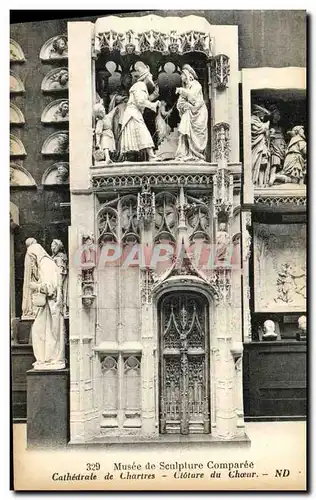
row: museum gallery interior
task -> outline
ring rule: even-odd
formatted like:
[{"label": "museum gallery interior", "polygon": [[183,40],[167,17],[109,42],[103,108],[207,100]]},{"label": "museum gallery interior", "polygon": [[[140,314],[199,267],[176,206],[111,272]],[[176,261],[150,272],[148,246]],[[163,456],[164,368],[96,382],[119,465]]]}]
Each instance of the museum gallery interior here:
[{"label": "museum gallery interior", "polygon": [[27,422],[28,445],[99,443],[182,438],[200,435],[200,440],[247,442],[247,421],[305,419],[306,410],[306,213],[307,144],[305,44],[306,24],[304,11],[172,11],[153,14],[146,12],[86,18],[11,24],[10,47],[10,195],[12,415],[14,423]]}]

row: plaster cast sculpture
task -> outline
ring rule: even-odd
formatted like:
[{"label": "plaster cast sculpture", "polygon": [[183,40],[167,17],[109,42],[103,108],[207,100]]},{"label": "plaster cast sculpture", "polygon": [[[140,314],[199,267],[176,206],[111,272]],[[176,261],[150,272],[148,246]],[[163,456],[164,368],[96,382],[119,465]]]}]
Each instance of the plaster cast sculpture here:
[{"label": "plaster cast sculpture", "polygon": [[262,336],[262,340],[265,341],[272,341],[277,339],[277,334],[275,331],[275,325],[274,321],[270,320],[266,320],[263,325],[263,328],[264,332]]},{"label": "plaster cast sculpture", "polygon": [[64,185],[69,183],[69,162],[58,162],[47,168],[43,175],[42,180],[42,184],[47,186],[50,185]]},{"label": "plaster cast sculpture", "polygon": [[52,38],[46,41],[41,49],[39,58],[43,61],[48,61],[56,59],[56,60],[60,59],[64,59],[68,58],[67,35],[60,35]]},{"label": "plaster cast sculpture", "polygon": [[251,122],[251,137],[252,159],[252,175],[253,185],[262,187],[265,186],[269,183],[269,158],[270,156],[268,139],[270,122],[269,121],[265,121],[270,114],[268,110],[255,104],[252,109]]},{"label": "plaster cast sculpture", "polygon": [[119,113],[119,107],[114,107],[110,113],[106,114],[103,104],[100,103],[95,105],[94,110],[94,115],[96,120],[95,135],[95,157],[96,161],[105,160],[106,165],[112,163],[110,156],[110,152],[115,152],[115,140],[113,130],[113,117]]},{"label": "plaster cast sculpture", "polygon": [[69,122],[69,104],[68,99],[61,99],[52,102],[47,105],[44,110],[42,114],[41,119],[42,123],[50,123]]},{"label": "plaster cast sculpture", "polygon": [[25,92],[25,88],[23,83],[19,76],[17,74],[10,70],[10,93],[19,94],[20,94]]},{"label": "plaster cast sculpture", "polygon": [[270,129],[270,168],[269,185],[273,185],[276,179],[276,174],[282,170],[285,156],[286,144],[283,129],[279,124],[281,117],[278,107],[274,105],[269,108],[271,114],[270,123],[271,128]]},{"label": "plaster cast sculpture", "polygon": [[60,274],[61,299],[63,312],[64,316],[67,317],[68,315],[69,302],[68,297],[68,258],[65,251],[63,243],[58,239],[54,239],[51,244],[52,257],[55,263],[58,267]]},{"label": "plaster cast sculpture", "polygon": [[300,341],[305,341],[307,337],[307,319],[305,315],[298,317],[298,330],[299,330],[296,335],[296,339]]},{"label": "plaster cast sculpture", "polygon": [[68,91],[68,69],[64,67],[61,68],[53,69],[46,74],[42,82],[41,87],[42,92],[51,92]]},{"label": "plaster cast sculpture", "polygon": [[283,169],[276,177],[277,180],[301,185],[305,183],[307,156],[307,145],[303,126],[298,125],[294,127],[288,132],[291,137],[291,139],[286,149]]},{"label": "plaster cast sculpture", "polygon": [[176,94],[179,94],[177,105],[181,120],[178,128],[179,132],[179,141],[176,153],[176,160],[183,161],[205,161],[205,153],[208,135],[207,132],[208,114],[206,106],[204,101],[202,89],[194,70],[190,65],[185,64],[182,69],[181,78],[183,87],[176,89]]},{"label": "plaster cast sculpture", "polygon": [[35,318],[32,328],[31,333],[34,355],[36,360],[33,366],[35,370],[57,370],[65,368],[64,346],[65,338],[65,327],[63,313],[61,277],[60,270],[54,261],[34,238],[29,238],[25,241],[27,249],[25,258],[24,277],[23,302],[24,309],[29,309],[32,303],[37,309]]},{"label": "plaster cast sculpture", "polygon": [[10,103],[10,124],[13,125],[18,125],[20,126],[25,124],[25,120],[24,116],[22,112],[17,106],[12,103]]},{"label": "plaster cast sculpture", "polygon": [[10,62],[17,63],[21,63],[25,62],[25,57],[23,51],[21,47],[17,42],[12,39],[10,39]]},{"label": "plaster cast sculpture", "polygon": [[226,260],[227,256],[227,252],[230,241],[230,238],[226,230],[226,224],[224,223],[220,223],[219,226],[219,230],[217,231],[216,240],[216,262],[221,262]]},{"label": "plaster cast sculpture", "polygon": [[23,167],[14,163],[10,163],[10,187],[25,186],[36,186],[35,180],[34,179],[30,173]]},{"label": "plaster cast sculpture", "polygon": [[[144,121],[143,116],[144,109],[147,108],[157,113],[159,105],[159,101],[151,102],[151,97],[149,91],[154,92],[155,88],[149,67],[139,60],[135,65],[135,74],[137,81],[132,86],[129,91],[129,98],[123,115],[122,122],[120,145],[120,150],[122,154],[144,151],[146,152],[148,161],[157,161],[158,159],[154,153],[154,144],[151,136]],[[154,93],[154,98],[156,97],[156,93]]]},{"label": "plaster cast sculpture", "polygon": [[11,134],[10,135],[10,157],[22,157],[26,156],[26,152],[23,144],[21,140],[17,137]]},{"label": "plaster cast sculpture", "polygon": [[69,140],[68,131],[62,129],[62,131],[51,134],[44,142],[42,147],[42,151],[41,151],[43,155],[64,155],[69,153]]}]

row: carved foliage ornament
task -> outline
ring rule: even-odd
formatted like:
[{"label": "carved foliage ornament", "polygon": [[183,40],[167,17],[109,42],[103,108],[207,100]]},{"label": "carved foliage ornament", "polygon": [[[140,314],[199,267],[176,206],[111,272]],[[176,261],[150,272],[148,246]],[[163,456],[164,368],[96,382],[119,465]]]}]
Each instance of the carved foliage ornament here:
[{"label": "carved foliage ornament", "polygon": [[20,45],[15,41],[12,39],[10,39],[10,62],[17,63],[22,63],[26,60],[22,49]]},{"label": "carved foliage ornament", "polygon": [[221,211],[232,217],[233,205],[233,174],[230,174],[226,169],[222,168],[214,175],[213,180],[213,200],[215,212],[217,216]]},{"label": "carved foliage ornament", "polygon": [[306,206],[306,196],[258,196],[254,198],[254,203],[257,204],[265,204],[269,206],[278,206],[282,205],[291,204],[299,206]]},{"label": "carved foliage ornament", "polygon": [[156,51],[165,55],[171,53],[184,54],[190,52],[202,52],[208,57],[212,55],[212,39],[208,33],[201,32],[193,30],[179,33],[175,30],[165,33],[158,30],[152,30],[141,32],[136,32],[132,30],[128,30],[124,32],[119,32],[111,30],[97,35],[95,42],[95,50],[98,54],[101,50],[114,51],[118,51],[123,55],[132,53],[139,55],[144,52],[150,51],[151,52]]},{"label": "carved foliage ornament", "polygon": [[25,92],[25,88],[23,83],[19,76],[14,72],[10,70],[10,93],[14,93],[16,94],[23,93]]},{"label": "carved foliage ornament", "polygon": [[15,104],[11,103],[10,104],[10,124],[13,125],[20,125],[18,126],[24,125],[25,121],[25,120],[24,116],[22,112]]},{"label": "carved foliage ornament", "polygon": [[151,191],[149,185],[143,185],[141,192],[138,193],[137,202],[137,220],[142,220],[145,225],[149,224],[153,219],[155,215],[155,193]]},{"label": "carved foliage ornament", "polygon": [[92,187],[95,189],[101,189],[107,187],[130,187],[146,185],[169,185],[178,186],[182,185],[184,186],[191,185],[195,186],[197,185],[205,187],[211,185],[213,176],[206,174],[172,174],[154,174],[150,175],[136,175],[94,176],[92,180]]},{"label": "carved foliage ornament", "polygon": [[69,153],[69,136],[67,130],[62,130],[62,131],[51,134],[44,142],[42,147],[42,151],[41,151],[43,155],[65,155]]}]

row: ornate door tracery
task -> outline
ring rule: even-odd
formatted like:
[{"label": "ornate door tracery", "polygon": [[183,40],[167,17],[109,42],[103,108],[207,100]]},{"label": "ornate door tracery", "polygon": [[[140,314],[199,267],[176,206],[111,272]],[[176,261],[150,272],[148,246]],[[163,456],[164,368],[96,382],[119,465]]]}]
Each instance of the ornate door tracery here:
[{"label": "ornate door tracery", "polygon": [[196,293],[190,292],[179,293],[175,292],[165,295],[160,304],[160,431],[164,433],[179,433],[183,434],[196,433],[209,433],[209,398],[208,355],[208,305],[205,298]]}]

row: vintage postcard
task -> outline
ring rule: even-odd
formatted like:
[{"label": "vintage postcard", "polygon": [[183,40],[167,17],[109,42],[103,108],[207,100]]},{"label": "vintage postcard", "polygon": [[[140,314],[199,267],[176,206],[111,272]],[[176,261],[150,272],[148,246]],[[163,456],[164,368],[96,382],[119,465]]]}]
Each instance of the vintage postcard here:
[{"label": "vintage postcard", "polygon": [[11,388],[13,489],[17,491],[158,490],[306,490],[306,388],[307,298],[306,291],[307,157],[308,129],[306,95],[306,12],[302,10],[157,11],[151,12],[109,13],[64,19],[57,10],[55,19],[10,24],[10,216]]}]

